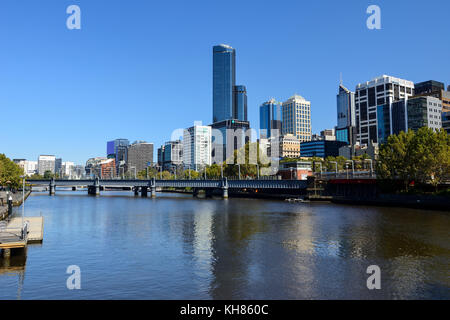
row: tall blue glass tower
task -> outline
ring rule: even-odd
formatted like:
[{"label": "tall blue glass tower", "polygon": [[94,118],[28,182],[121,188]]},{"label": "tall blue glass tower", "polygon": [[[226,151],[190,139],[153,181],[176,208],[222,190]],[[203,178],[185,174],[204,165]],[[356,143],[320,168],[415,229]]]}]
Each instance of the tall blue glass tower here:
[{"label": "tall blue glass tower", "polygon": [[281,103],[277,102],[274,98],[260,105],[260,134],[261,138],[270,138],[272,135],[272,130],[276,129],[281,130],[282,128],[282,116]]},{"label": "tall blue glass tower", "polygon": [[236,81],[235,70],[235,49],[227,45],[221,45],[213,46],[213,123],[234,118],[235,108],[234,90]]},{"label": "tall blue glass tower", "polygon": [[234,106],[235,108],[233,114],[234,112],[233,118],[242,121],[247,121],[247,96],[246,87],[242,85],[239,85],[234,87]]}]

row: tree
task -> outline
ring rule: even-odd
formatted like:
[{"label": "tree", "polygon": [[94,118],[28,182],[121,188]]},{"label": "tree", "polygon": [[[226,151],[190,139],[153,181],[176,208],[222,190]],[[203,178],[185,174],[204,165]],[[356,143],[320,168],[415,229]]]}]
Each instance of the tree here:
[{"label": "tree", "polygon": [[5,156],[5,154],[0,154],[0,185],[8,185],[12,188],[17,188],[21,186],[21,177],[24,173],[22,168]]},{"label": "tree", "polygon": [[54,178],[54,174],[49,170],[48,170],[44,172],[44,179],[50,179]]},{"label": "tree", "polygon": [[381,179],[390,180],[399,180],[403,181],[406,191],[412,182],[426,183],[430,183],[436,186],[450,178],[450,139],[446,132],[442,130],[436,132],[428,127],[424,127],[415,132],[411,130],[407,132],[401,132],[397,135],[393,135],[389,136],[387,142],[380,147],[379,158],[377,162],[377,177]]}]

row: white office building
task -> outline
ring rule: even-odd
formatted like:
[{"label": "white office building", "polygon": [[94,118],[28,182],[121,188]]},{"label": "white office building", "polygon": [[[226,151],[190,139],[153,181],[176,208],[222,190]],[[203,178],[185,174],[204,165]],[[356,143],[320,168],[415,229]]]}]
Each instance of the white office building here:
[{"label": "white office building", "polygon": [[[402,100],[407,100],[414,95],[414,82],[385,75],[384,75],[367,82],[358,84],[356,87],[355,97],[357,136],[357,141],[361,144],[367,145],[370,141],[378,143],[379,131],[384,128],[379,128],[377,112],[378,106],[389,105],[390,118],[392,118],[392,103]],[[393,133],[392,124],[389,129],[390,133]]]},{"label": "white office building", "polygon": [[197,125],[197,124],[192,127],[188,128],[184,130],[183,139],[183,162],[186,169],[200,170],[202,168],[208,165],[211,165],[211,127],[207,126]]},{"label": "white office building", "polygon": [[54,155],[40,155],[38,159],[38,174],[40,175],[44,175],[46,171],[50,171],[51,173],[55,173],[55,165],[56,159]]},{"label": "white office building", "polygon": [[286,101],[282,103],[282,135],[290,134],[295,135],[300,142],[311,141],[312,130],[311,127],[311,102],[298,95],[294,95]]}]

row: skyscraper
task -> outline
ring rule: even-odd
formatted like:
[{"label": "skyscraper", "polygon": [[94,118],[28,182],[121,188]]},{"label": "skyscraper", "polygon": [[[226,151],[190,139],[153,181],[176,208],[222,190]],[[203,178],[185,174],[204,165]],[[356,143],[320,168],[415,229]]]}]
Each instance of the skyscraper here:
[{"label": "skyscraper", "polygon": [[[378,120],[378,106],[388,105],[387,113],[392,117],[393,103],[402,100],[406,100],[414,95],[414,83],[410,81],[389,76],[384,75],[370,81],[356,85],[355,101],[357,136],[357,140],[362,144],[368,145],[370,141],[378,143],[378,137],[388,135],[393,132],[392,123],[390,121],[390,127],[386,129],[385,127],[380,127]],[[380,132],[380,130],[385,130],[385,132]]]},{"label": "skyscraper", "polygon": [[127,170],[132,173],[136,172],[137,173],[144,170],[149,166],[153,164],[153,143],[149,143],[142,141],[136,141],[128,147],[127,158]]},{"label": "skyscraper", "polygon": [[311,140],[312,131],[311,130],[311,103],[302,97],[298,95],[294,95],[282,104],[282,115],[283,119],[282,124],[282,131],[283,135],[288,134],[293,134],[302,142]]},{"label": "skyscraper", "polygon": [[247,94],[246,87],[242,85],[239,85],[234,87],[234,105],[235,107],[233,119],[236,119],[242,121],[247,121]]},{"label": "skyscraper", "polygon": [[211,165],[211,126],[204,126],[196,124],[194,126],[184,130],[183,139],[183,162],[186,168],[187,169],[191,169],[198,170],[208,165]]},{"label": "skyscraper", "polygon": [[235,49],[227,45],[222,44],[213,47],[213,123],[234,118],[233,117],[235,108],[234,89],[236,81],[235,64]]},{"label": "skyscraper", "polygon": [[270,138],[272,135],[272,130],[280,130],[279,135],[281,134],[282,124],[282,104],[276,101],[275,99],[272,99],[263,103],[260,107],[260,136],[262,139],[266,138]]},{"label": "skyscraper", "polygon": [[213,46],[213,124],[210,125],[213,129],[212,138],[212,150],[214,163],[220,163],[226,160],[227,154],[232,155],[234,150],[243,146],[244,143],[249,140],[246,136],[250,125],[248,121],[247,108],[247,94],[246,87],[242,85],[236,86],[236,56],[235,49],[227,45],[223,45]]},{"label": "skyscraper", "polygon": [[50,171],[51,173],[55,173],[55,165],[56,159],[54,155],[40,155],[38,159],[38,174],[40,175],[44,175],[46,171]]},{"label": "skyscraper", "polygon": [[349,90],[341,84],[339,86],[339,92],[337,96],[337,116],[336,137],[338,141],[346,142],[349,144],[353,144],[355,139],[354,137],[356,123],[355,108],[355,93]]}]

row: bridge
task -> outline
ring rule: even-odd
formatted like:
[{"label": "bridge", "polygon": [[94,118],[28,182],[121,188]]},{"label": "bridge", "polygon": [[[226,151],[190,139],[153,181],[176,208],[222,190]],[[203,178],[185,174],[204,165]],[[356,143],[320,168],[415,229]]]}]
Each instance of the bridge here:
[{"label": "bridge", "polygon": [[142,196],[145,198],[150,190],[151,197],[156,197],[156,188],[192,188],[195,196],[199,190],[211,191],[216,190],[221,190],[223,198],[228,198],[228,190],[259,190],[263,191],[290,190],[306,190],[307,186],[307,181],[301,180],[229,180],[225,178],[217,180],[158,180],[154,178],[149,180],[129,180],[111,179],[107,180],[98,179],[80,180],[61,180],[57,179],[45,180],[29,180],[28,183],[33,186],[44,186],[49,188],[49,195],[54,195],[57,187],[87,187],[89,195],[100,195],[100,189],[107,187],[131,187],[137,195],[140,190]]}]

